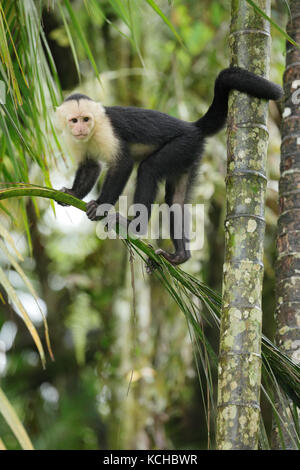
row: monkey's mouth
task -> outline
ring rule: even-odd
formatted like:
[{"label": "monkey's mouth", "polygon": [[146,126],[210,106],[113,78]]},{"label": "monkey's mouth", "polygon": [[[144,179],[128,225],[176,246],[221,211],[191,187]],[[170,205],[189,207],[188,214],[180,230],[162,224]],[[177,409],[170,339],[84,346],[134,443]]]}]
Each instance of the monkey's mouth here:
[{"label": "monkey's mouth", "polygon": [[75,138],[80,140],[85,138],[88,137],[88,134],[78,134],[73,136],[75,137]]}]

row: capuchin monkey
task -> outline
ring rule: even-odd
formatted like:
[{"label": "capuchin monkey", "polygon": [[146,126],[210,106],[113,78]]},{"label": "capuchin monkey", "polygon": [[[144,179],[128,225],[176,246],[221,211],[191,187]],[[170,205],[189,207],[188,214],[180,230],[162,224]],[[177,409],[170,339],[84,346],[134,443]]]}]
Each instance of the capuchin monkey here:
[{"label": "capuchin monkey", "polygon": [[[203,152],[205,139],[221,130],[226,122],[228,107],[228,95],[231,90],[237,90],[261,99],[278,100],[283,94],[281,87],[253,73],[238,67],[230,67],[221,72],[215,82],[213,102],[204,116],[195,122],[186,122],[157,111],[131,107],[105,107],[82,94],[71,94],[56,110],[58,128],[63,132],[66,143],[75,158],[79,163],[72,188],[64,188],[60,190],[81,199],[91,191],[99,176],[101,169],[100,161],[106,161],[109,167],[99,197],[87,203],[86,214],[91,221],[99,219],[97,212],[99,205],[106,204],[115,205],[122,192],[135,164],[138,163],[137,181],[134,196],[134,204],[142,204],[148,209],[148,219],[151,214],[151,206],[154,202],[159,182],[165,179],[165,200],[168,206],[177,203],[183,207],[191,191],[195,174]],[[170,216],[170,232],[175,250],[173,254],[163,250],[155,251],[174,265],[180,264],[191,258],[184,224],[184,217],[182,217],[182,238],[176,238],[174,218]]]}]

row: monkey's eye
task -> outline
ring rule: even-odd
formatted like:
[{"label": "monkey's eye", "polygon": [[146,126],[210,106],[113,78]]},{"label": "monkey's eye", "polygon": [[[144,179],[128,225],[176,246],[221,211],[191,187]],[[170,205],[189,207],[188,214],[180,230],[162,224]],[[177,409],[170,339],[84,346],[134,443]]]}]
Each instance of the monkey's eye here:
[{"label": "monkey's eye", "polygon": [[74,118],[70,120],[74,123],[77,123],[78,121],[78,119],[76,118]]},{"label": "monkey's eye", "polygon": [[89,121],[89,117],[84,117],[83,121],[84,119],[84,122],[88,122]]}]

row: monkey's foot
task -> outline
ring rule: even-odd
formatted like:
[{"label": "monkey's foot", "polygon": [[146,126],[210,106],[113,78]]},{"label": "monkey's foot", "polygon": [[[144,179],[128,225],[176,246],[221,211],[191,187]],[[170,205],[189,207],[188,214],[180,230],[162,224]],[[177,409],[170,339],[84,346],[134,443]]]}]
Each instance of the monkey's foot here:
[{"label": "monkey's foot", "polygon": [[149,257],[148,258],[146,262],[146,265],[145,270],[146,268],[146,273],[150,275],[151,274],[157,269],[161,266],[155,261]]},{"label": "monkey's foot", "polygon": [[160,249],[159,249],[154,252],[158,255],[162,256],[173,265],[178,265],[183,263],[187,261],[190,257],[190,252],[186,251],[172,253],[168,253],[167,251]]},{"label": "monkey's foot", "polygon": [[[75,193],[72,191],[73,190],[68,188],[62,187],[59,191],[64,193],[69,194],[76,197]],[[56,201],[62,206],[66,206],[64,207],[70,206],[69,204],[62,202]]]}]

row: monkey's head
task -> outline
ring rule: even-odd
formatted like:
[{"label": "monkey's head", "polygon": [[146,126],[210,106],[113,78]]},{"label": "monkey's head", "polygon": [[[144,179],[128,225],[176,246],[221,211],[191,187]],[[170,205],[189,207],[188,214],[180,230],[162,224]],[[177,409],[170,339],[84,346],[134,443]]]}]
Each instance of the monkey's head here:
[{"label": "monkey's head", "polygon": [[79,94],[73,94],[66,99],[56,110],[56,124],[59,130],[67,133],[76,141],[80,141],[87,142],[93,135],[95,128],[95,122],[99,122],[104,112],[103,108],[100,103],[95,102],[85,95]]}]

